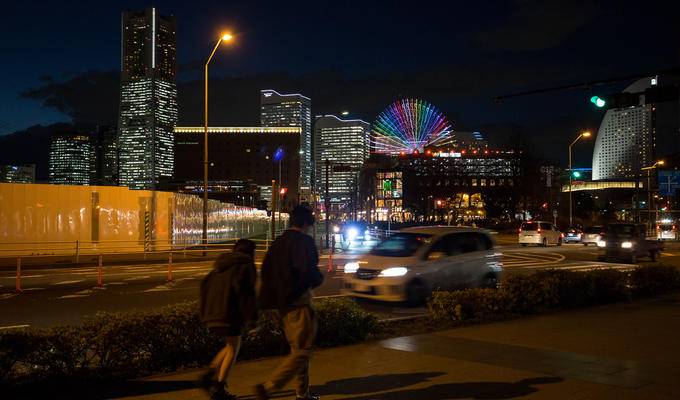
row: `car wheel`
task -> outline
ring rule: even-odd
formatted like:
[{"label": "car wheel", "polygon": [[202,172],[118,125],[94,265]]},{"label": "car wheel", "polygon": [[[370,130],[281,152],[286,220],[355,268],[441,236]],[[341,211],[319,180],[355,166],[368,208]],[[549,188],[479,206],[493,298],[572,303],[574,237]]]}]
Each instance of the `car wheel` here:
[{"label": "car wheel", "polygon": [[522,248],[523,247],[527,247],[527,243],[521,243]]},{"label": "car wheel", "polygon": [[586,247],[588,246],[588,243],[583,243],[583,246]]},{"label": "car wheel", "polygon": [[499,283],[497,275],[493,273],[488,273],[490,274],[485,275],[480,283],[480,287],[483,288],[491,288],[495,289],[499,287]]},{"label": "car wheel", "polygon": [[656,261],[659,255],[657,251],[650,251],[650,258],[652,262]]},{"label": "car wheel", "polygon": [[408,284],[406,289],[407,301],[408,306],[419,306],[425,304],[427,298],[429,294],[428,290],[424,283],[418,280],[414,280]]},{"label": "car wheel", "polygon": [[542,247],[546,247],[548,246],[548,242],[547,238],[544,238],[542,241]]}]

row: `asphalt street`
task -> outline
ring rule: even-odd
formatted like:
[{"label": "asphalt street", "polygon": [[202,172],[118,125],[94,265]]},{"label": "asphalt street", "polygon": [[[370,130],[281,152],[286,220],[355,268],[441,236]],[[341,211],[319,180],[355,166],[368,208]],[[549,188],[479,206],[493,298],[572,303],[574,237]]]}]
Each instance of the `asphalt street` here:
[{"label": "asphalt street", "polygon": [[[12,327],[42,327],[79,323],[87,316],[100,311],[122,311],[152,308],[197,299],[201,279],[211,268],[211,261],[194,261],[177,257],[170,270],[167,262],[128,264],[107,264],[105,259],[101,271],[102,285],[98,286],[99,268],[95,265],[69,267],[57,266],[29,266],[21,270],[21,293],[16,292],[16,270],[0,270],[0,330]],[[625,269],[632,268],[636,265],[598,262],[596,248],[574,244],[557,247],[521,247],[513,243],[511,238],[499,238],[499,249],[503,254],[503,262],[507,274],[528,273],[547,268],[578,270],[607,267]],[[331,265],[327,255],[320,259],[320,268],[326,275],[325,283],[314,292],[317,297],[339,296],[345,262],[361,256],[366,248],[360,248],[335,255]],[[397,318],[424,313],[426,309],[362,302],[362,306],[384,318]],[[668,243],[660,261],[680,266],[680,243]]]}]

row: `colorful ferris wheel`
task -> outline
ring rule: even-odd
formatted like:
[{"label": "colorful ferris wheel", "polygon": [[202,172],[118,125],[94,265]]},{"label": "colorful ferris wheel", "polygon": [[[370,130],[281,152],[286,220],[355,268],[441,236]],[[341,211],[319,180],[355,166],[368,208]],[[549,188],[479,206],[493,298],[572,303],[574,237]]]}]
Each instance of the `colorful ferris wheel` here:
[{"label": "colorful ferris wheel", "polygon": [[426,146],[430,146],[447,143],[453,139],[452,129],[444,115],[433,105],[426,101],[418,99],[400,99],[388,106],[378,117],[374,123],[371,147],[373,152],[394,155],[408,153],[422,152]]}]

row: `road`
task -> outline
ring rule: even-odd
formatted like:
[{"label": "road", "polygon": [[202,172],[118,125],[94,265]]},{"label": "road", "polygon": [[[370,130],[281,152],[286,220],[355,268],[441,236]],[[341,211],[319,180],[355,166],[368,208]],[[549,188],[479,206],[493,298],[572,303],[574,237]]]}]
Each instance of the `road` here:
[{"label": "road", "polygon": [[[172,266],[172,281],[168,281],[168,263],[151,263],[102,266],[102,287],[97,287],[98,269],[96,265],[69,267],[27,267],[22,270],[22,293],[15,292],[16,272],[11,270],[0,271],[0,328],[33,326],[38,327],[79,323],[85,316],[92,315],[99,311],[120,311],[151,308],[196,299],[201,278],[211,269],[211,262],[178,259]],[[507,274],[528,273],[547,268],[578,270],[606,267],[626,269],[635,265],[596,262],[597,248],[578,245],[564,245],[560,247],[519,247],[510,239],[499,241]],[[356,259],[362,251],[350,250],[333,258],[333,269],[328,273],[328,256],[322,256],[319,267],[327,275],[323,285],[315,291],[317,297],[338,296],[343,274],[342,267],[347,260]],[[424,313],[424,309],[362,302],[362,306],[384,318],[402,317]],[[669,243],[660,261],[680,266],[680,243]]]}]

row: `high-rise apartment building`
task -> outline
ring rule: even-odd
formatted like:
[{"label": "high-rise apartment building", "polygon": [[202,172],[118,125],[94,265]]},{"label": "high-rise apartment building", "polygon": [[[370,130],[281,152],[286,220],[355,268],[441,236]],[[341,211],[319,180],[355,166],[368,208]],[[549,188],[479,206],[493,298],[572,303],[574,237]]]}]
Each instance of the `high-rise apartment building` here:
[{"label": "high-rise apartment building", "polygon": [[81,185],[90,185],[94,175],[95,153],[93,144],[91,143],[90,136],[85,134],[76,133],[72,134],[57,134],[52,137],[49,156],[49,183],[54,184]]},{"label": "high-rise apartment building", "polygon": [[121,63],[121,83],[118,131],[119,165],[119,184],[135,189],[153,189],[161,178],[170,178],[173,174],[173,130],[178,116],[176,77],[176,37],[174,17],[161,15],[156,8],[149,8],[142,12],[127,11],[122,14]]},{"label": "high-rise apartment building", "polygon": [[326,160],[330,165],[330,170],[328,182],[328,189],[331,203],[348,203],[357,192],[357,176],[364,162],[369,155],[370,124],[362,120],[354,119],[341,119],[333,115],[316,116],[314,127],[314,158],[316,187],[321,196],[325,200],[326,180]]},{"label": "high-rise apartment building", "polygon": [[273,90],[261,90],[261,96],[260,121],[262,127],[298,127],[301,129],[300,146],[299,151],[300,173],[299,188],[310,188],[312,183],[313,160],[312,147],[312,132],[311,99],[300,94],[281,94]]}]

